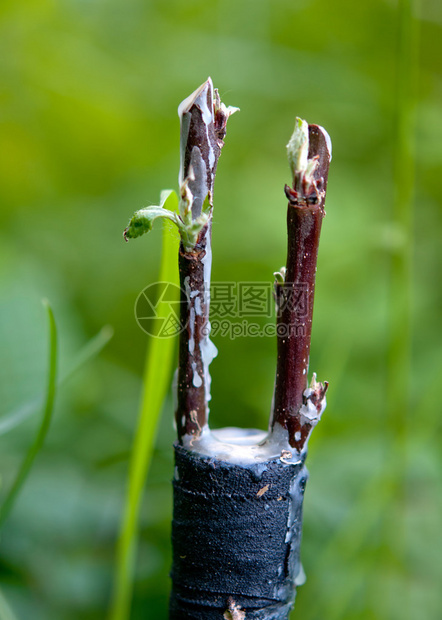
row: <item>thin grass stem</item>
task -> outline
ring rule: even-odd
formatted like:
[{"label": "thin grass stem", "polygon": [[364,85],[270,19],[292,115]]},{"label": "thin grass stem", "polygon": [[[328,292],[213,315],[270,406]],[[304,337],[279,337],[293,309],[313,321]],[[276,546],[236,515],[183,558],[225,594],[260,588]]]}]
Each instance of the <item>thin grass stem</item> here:
[{"label": "thin grass stem", "polygon": [[20,467],[17,475],[3,503],[0,508],[0,530],[11,510],[30,472],[31,468],[38,453],[42,447],[49,429],[52,417],[55,399],[56,390],[57,368],[57,330],[52,309],[48,301],[44,300],[43,302],[46,308],[49,326],[49,366],[47,380],[46,396],[43,411],[42,419],[34,440],[28,450]]},{"label": "thin grass stem", "polygon": [[[57,383],[57,389],[65,383],[73,374],[101,352],[113,336],[113,327],[106,325],[92,338],[88,341],[75,357],[73,362],[64,373],[59,373]],[[36,397],[20,405],[1,417],[0,422],[0,435],[5,434],[13,429],[30,417],[42,407],[44,402],[44,395],[40,397]]]}]

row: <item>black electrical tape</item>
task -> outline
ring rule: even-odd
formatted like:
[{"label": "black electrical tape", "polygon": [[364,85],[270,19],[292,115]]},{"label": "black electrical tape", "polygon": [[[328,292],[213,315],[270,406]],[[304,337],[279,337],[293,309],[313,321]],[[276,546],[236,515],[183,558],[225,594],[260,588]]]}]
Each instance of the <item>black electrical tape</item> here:
[{"label": "black electrical tape", "polygon": [[[293,605],[296,591],[295,581],[301,571],[300,554],[303,497],[308,474],[303,462],[287,463],[276,457],[264,463],[239,465],[198,454],[176,444],[175,449],[174,510],[172,528],[173,562],[172,571],[172,592],[170,604],[170,620],[205,620],[244,617],[248,620],[286,620]],[[246,615],[227,615],[233,605]]]}]

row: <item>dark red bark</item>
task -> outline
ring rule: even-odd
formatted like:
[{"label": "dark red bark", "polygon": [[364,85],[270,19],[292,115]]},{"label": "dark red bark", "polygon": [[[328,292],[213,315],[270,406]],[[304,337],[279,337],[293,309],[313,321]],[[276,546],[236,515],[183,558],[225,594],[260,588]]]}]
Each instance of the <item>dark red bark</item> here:
[{"label": "dark red bark", "polygon": [[272,425],[278,423],[289,431],[289,444],[301,451],[311,429],[311,425],[301,419],[300,410],[305,400],[304,395],[307,384],[316,271],[318,250],[322,221],[325,214],[324,207],[330,157],[326,140],[322,130],[316,125],[309,125],[309,159],[319,155],[319,164],[315,173],[315,182],[305,193],[286,186],[285,191],[289,200],[287,218],[288,245],[285,282],[276,284],[277,312],[277,367]]},{"label": "dark red bark", "polygon": [[[210,328],[209,318],[210,296],[211,232],[211,213],[208,223],[201,231],[195,248],[187,253],[181,243],[179,257],[179,264],[181,295],[181,327],[178,370],[178,400],[175,414],[178,437],[180,444],[185,433],[197,436],[208,420],[209,377],[207,360],[203,353],[208,347]],[[216,169],[224,142],[227,121],[230,113],[221,103],[217,92],[210,79],[186,101],[187,107],[181,109],[181,165],[180,182],[188,178],[188,187],[193,197],[192,208],[192,221],[201,215],[202,207],[207,196],[212,200]]]}]

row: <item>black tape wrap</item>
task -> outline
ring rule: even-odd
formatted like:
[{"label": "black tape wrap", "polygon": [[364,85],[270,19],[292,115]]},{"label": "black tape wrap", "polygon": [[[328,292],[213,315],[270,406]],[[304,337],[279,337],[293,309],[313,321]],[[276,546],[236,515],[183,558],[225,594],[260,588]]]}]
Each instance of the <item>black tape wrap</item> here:
[{"label": "black tape wrap", "polygon": [[197,454],[176,444],[175,449],[174,510],[172,529],[173,563],[171,576],[173,584],[170,605],[170,620],[204,620],[229,618],[227,611],[233,604],[244,613],[246,620],[286,620],[293,605],[296,590],[295,581],[300,572],[300,546],[302,522],[302,504],[308,473],[303,462],[288,464],[275,457],[267,462],[248,465],[238,465]]}]

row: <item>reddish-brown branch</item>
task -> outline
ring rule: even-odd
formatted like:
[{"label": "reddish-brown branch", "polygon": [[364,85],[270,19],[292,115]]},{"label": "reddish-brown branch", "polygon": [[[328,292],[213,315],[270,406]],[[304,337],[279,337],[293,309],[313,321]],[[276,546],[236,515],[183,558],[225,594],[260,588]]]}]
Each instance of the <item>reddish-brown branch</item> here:
[{"label": "reddish-brown branch", "polygon": [[[175,414],[178,437],[180,444],[185,434],[198,436],[208,420],[208,401],[210,397],[210,378],[208,367],[216,351],[209,338],[210,330],[209,313],[210,299],[211,243],[211,214],[209,220],[200,233],[196,245],[192,251],[186,252],[182,243],[180,247],[179,264],[181,295],[181,331],[179,349],[177,410]],[[203,205],[207,196],[212,200],[215,176],[218,161],[224,142],[227,121],[232,111],[221,104],[217,91],[209,78],[201,87],[180,105],[179,112],[181,120],[181,155],[180,184],[186,183],[192,197],[192,221],[201,215]]]},{"label": "reddish-brown branch", "polygon": [[[313,425],[299,412],[307,400],[304,394],[307,385],[317,257],[322,220],[325,214],[324,207],[330,156],[325,136],[322,129],[316,125],[309,125],[309,160],[318,155],[319,163],[315,173],[315,182],[305,194],[302,190],[302,184],[295,184],[297,189],[286,186],[285,191],[289,201],[287,216],[288,246],[285,282],[276,284],[276,295],[278,311],[277,320],[277,366],[272,427],[277,423],[288,430],[290,445],[301,451]],[[311,401],[321,402],[327,386],[321,386],[309,396]]]},{"label": "reddish-brown branch", "polygon": [[209,295],[204,278],[204,264],[203,260],[207,255],[207,245],[210,240],[210,224],[203,229],[200,240],[197,244],[193,252],[185,252],[183,246],[180,247],[179,258],[179,269],[181,288],[181,329],[179,345],[179,356],[176,421],[178,437],[180,441],[184,435],[189,434],[197,436],[207,423],[208,415],[208,409],[206,383],[208,379],[202,353],[204,342],[210,332],[209,313]]}]

